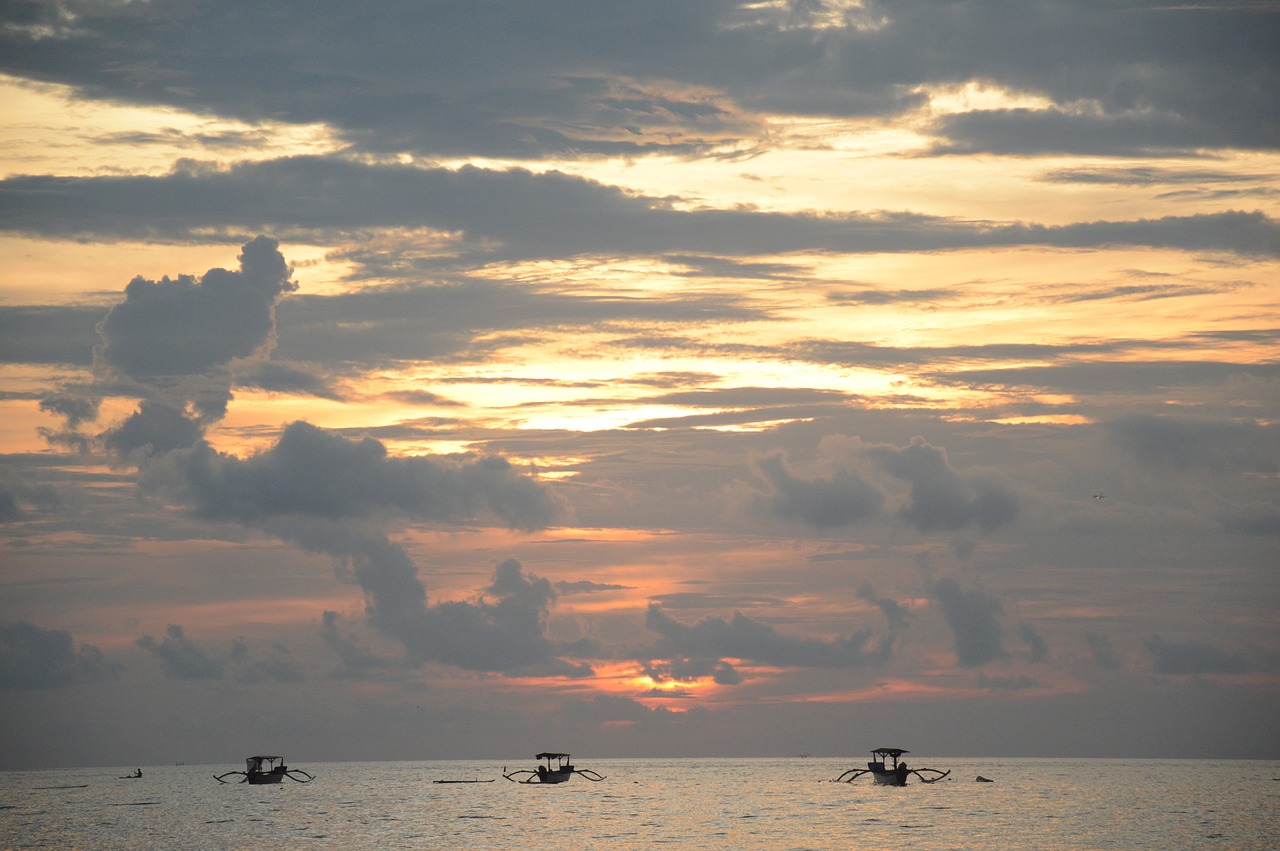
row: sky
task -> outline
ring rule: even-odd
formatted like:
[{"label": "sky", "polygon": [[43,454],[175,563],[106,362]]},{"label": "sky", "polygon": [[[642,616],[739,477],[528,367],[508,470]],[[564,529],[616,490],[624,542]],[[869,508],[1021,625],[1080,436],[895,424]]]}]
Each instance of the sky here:
[{"label": "sky", "polygon": [[253,752],[285,753],[290,760],[518,759],[549,748],[581,756],[856,756],[885,745],[933,756],[1280,757],[1280,111],[1280,7],[1271,2],[1126,0],[777,0],[307,3],[212,0],[14,0],[0,6],[0,715],[0,768],[236,762]]}]

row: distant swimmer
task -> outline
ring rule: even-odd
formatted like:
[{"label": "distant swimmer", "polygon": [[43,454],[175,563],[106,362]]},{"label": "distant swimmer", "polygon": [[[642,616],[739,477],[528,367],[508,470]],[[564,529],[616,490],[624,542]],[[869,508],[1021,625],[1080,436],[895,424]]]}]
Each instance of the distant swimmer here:
[{"label": "distant swimmer", "polygon": [[994,781],[979,774],[975,779],[976,782],[986,783],[990,783],[994,782]]},{"label": "distant swimmer", "polygon": [[1099,494],[1095,494],[1092,498],[1096,500],[1100,500],[1106,497],[1105,496],[1105,495],[1101,493],[1097,493]]}]

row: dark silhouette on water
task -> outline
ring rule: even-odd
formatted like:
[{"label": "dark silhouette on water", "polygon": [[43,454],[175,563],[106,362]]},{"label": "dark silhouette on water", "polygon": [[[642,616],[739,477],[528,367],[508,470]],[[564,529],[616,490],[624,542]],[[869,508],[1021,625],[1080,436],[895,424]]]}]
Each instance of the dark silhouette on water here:
[{"label": "dark silhouette on water", "polygon": [[899,761],[900,756],[909,752],[903,749],[882,747],[871,750],[872,758],[865,769],[850,769],[836,778],[834,782],[851,782],[865,774],[871,774],[876,785],[905,786],[909,775],[914,774],[924,783],[932,783],[941,780],[950,774],[950,770],[945,771],[929,768],[910,769],[905,761]]},{"label": "dark silhouette on water", "polygon": [[[241,783],[248,783],[256,785],[280,783],[284,777],[302,783],[309,782],[315,778],[307,772],[299,769],[290,769],[284,764],[282,756],[251,756],[246,759],[246,770],[227,772],[221,775],[215,775],[215,779],[222,783],[229,782],[223,779],[232,775],[242,775]],[[294,775],[302,775],[305,779]]]},{"label": "dark silhouette on water", "polygon": [[[506,779],[520,783],[533,783],[556,784],[568,781],[576,773],[595,783],[606,778],[589,769],[583,770],[576,769],[571,763],[569,753],[545,752],[536,755],[535,759],[544,760],[545,764],[539,764],[535,770],[519,770],[508,773],[503,768],[503,775]],[[516,779],[523,775],[525,779]]]}]

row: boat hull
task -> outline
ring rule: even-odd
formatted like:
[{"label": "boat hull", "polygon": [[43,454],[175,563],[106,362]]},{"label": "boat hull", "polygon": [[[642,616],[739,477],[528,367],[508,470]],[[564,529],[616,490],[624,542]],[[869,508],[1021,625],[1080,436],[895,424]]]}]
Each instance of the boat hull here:
[{"label": "boat hull", "polygon": [[573,769],[566,771],[539,771],[533,779],[533,782],[556,784],[568,781],[573,775]]},{"label": "boat hull", "polygon": [[869,769],[874,781],[877,785],[896,786],[906,786],[909,773],[904,764],[895,769],[890,769],[872,764]]},{"label": "boat hull", "polygon": [[879,785],[894,786],[906,786],[905,778],[900,778],[894,773],[878,773],[872,772],[874,782]]},{"label": "boat hull", "polygon": [[284,776],[284,772],[267,772],[265,773],[251,773],[247,775],[246,779],[249,784],[255,785],[280,784]]}]

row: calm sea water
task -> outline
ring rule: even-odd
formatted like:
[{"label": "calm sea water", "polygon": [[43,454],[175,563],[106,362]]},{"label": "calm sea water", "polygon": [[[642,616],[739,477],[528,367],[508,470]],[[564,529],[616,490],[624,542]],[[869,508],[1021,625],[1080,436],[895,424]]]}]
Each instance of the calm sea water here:
[{"label": "calm sea water", "polygon": [[[821,849],[873,848],[1166,849],[1194,848],[1275,849],[1280,844],[1280,762],[1020,759],[921,759],[920,764],[952,770],[951,777],[936,784],[878,788],[865,776],[851,785],[830,780],[862,759],[598,760],[583,757],[574,761],[608,776],[596,784],[579,777],[559,786],[517,785],[500,778],[500,761],[296,763],[318,778],[307,785],[286,781],[279,786],[219,785],[211,776],[241,765],[145,767],[142,780],[117,779],[134,767],[0,773],[0,846],[7,848],[110,849],[241,849],[268,842],[284,848],[529,848],[539,843],[598,849],[661,846],[674,848]],[[436,784],[432,780],[496,779],[493,783]],[[508,762],[509,769],[531,767],[531,760]],[[995,782],[974,782],[979,774]]]}]

